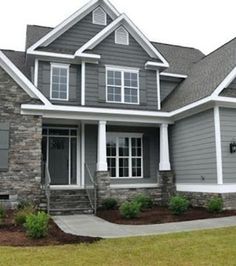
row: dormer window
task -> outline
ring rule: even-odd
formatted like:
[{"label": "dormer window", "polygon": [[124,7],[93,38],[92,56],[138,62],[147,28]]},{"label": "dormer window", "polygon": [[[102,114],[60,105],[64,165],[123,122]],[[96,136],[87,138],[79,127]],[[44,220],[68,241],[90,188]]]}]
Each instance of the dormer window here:
[{"label": "dormer window", "polygon": [[99,7],[93,11],[93,24],[103,25],[107,25],[107,15],[105,11],[100,7]]},{"label": "dormer window", "polygon": [[115,32],[115,42],[116,44],[129,45],[129,34],[127,30],[123,27],[119,27]]}]

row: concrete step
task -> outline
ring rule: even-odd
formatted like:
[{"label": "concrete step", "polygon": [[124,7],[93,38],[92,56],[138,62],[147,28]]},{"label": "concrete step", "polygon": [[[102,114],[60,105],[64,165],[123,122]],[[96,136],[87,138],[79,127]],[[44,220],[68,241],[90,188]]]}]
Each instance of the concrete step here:
[{"label": "concrete step", "polygon": [[61,215],[67,215],[84,214],[93,214],[94,212],[92,208],[63,208],[59,209],[61,208],[56,209],[52,208],[51,210],[50,208],[50,215],[56,215],[54,216]]}]

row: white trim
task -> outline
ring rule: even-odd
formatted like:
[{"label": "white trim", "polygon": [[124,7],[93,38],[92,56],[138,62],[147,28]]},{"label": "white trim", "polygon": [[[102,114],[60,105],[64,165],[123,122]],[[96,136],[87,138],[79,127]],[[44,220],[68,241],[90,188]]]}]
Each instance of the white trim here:
[{"label": "white trim", "polygon": [[214,115],[215,133],[215,137],[216,151],[216,155],[217,173],[217,181],[218,185],[224,184],[223,183],[223,176],[222,161],[222,157],[221,136],[220,119],[220,114],[219,107],[217,106],[215,107],[214,108]]},{"label": "white trim", "polygon": [[185,79],[189,76],[186,75],[174,73],[163,72],[159,74],[162,76],[170,77],[177,78]]},{"label": "white trim", "polygon": [[[130,104],[128,105],[139,105],[140,103],[140,93],[139,74],[139,70],[125,67],[124,68],[116,66],[115,67],[107,66],[106,67],[106,102],[109,103]],[[124,79],[124,75],[125,71],[127,73],[133,73],[137,74],[137,88],[135,87],[128,87],[128,88],[137,90],[137,102],[126,102],[125,99],[125,90]],[[121,88],[121,101],[112,101],[108,100],[108,86]],[[108,85],[108,71],[116,71],[121,73],[121,84],[120,86],[116,85]]]},{"label": "white trim", "polygon": [[0,65],[12,78],[31,98],[33,98],[41,100],[45,105],[46,106],[51,106],[51,104],[48,100],[26,77],[0,50]]},{"label": "white trim", "polygon": [[154,70],[159,69],[161,67],[166,67],[166,66],[162,64],[164,63],[157,62],[147,61],[145,64],[145,69],[149,69]]},{"label": "white trim", "polygon": [[106,143],[106,126],[107,122],[105,121],[99,121],[98,126],[98,132],[97,149],[97,171],[107,171],[108,166],[107,165],[107,160]]},{"label": "white trim", "polygon": [[138,183],[140,184],[114,184],[110,185],[110,188],[113,189],[119,189],[134,188],[156,188],[160,185],[156,184],[142,184]]},{"label": "white trim", "polygon": [[39,65],[39,60],[37,59],[35,59],[34,74],[34,85],[37,89],[38,85],[38,79]]},{"label": "white trim", "polygon": [[168,124],[162,124],[160,128],[160,156],[159,171],[170,171],[171,169],[170,162],[169,149],[169,145],[168,128]]},{"label": "white trim", "polygon": [[85,104],[85,85],[86,79],[85,81],[86,73],[86,65],[84,61],[82,61],[81,66],[81,105],[84,106]]},{"label": "white trim", "polygon": [[85,185],[85,126],[84,122],[81,122],[81,186],[84,187]]},{"label": "white trim", "polygon": [[[51,63],[50,74],[50,98],[51,100],[60,101],[68,101],[69,99],[69,84],[70,72],[69,67],[70,69],[70,65],[68,64]],[[56,98],[52,97],[52,93],[53,77],[53,68],[57,68],[66,69],[67,73],[67,95],[66,99],[62,98]]]},{"label": "white trim", "polygon": [[177,191],[186,192],[193,192],[212,193],[236,193],[236,185],[235,183],[231,184],[225,184],[221,185],[213,184],[185,184],[177,183],[176,185]]},{"label": "white trim", "polygon": [[136,40],[151,57],[159,59],[162,61],[162,66],[165,67],[169,67],[169,65],[165,58],[161,55],[158,51],[144,35],[125,14],[122,14],[115,20],[91,39],[79,49],[76,51],[75,55],[79,53],[83,53],[86,50],[92,49],[103,40],[116,29],[119,25],[123,25],[131,34]]},{"label": "white trim", "polygon": [[[115,44],[128,45],[129,45],[129,34],[127,30],[122,26],[119,27],[119,28],[115,30]],[[127,42],[123,43],[118,40],[118,38],[117,34],[120,29],[123,29],[124,33],[125,31],[126,37],[126,41]]]},{"label": "white trim", "polygon": [[[100,6],[98,7],[97,8],[93,10],[92,16],[92,20],[93,24],[99,25],[103,25],[106,26],[107,24],[107,15],[105,11]],[[102,11],[102,12],[104,16],[104,23],[100,23],[99,21],[95,21],[95,12],[99,10]]]},{"label": "white trim", "polygon": [[74,59],[74,55],[67,54],[63,54],[51,52],[37,51],[33,51],[31,52],[27,52],[27,54],[35,55],[37,56],[48,57],[52,57],[62,59],[67,59],[71,60]]},{"label": "white trim", "polygon": [[68,18],[61,23],[51,31],[38,41],[30,47],[28,48],[27,53],[31,53],[35,51],[34,50],[40,46],[45,47],[51,43],[57,38],[74,25],[82,19],[88,14],[95,8],[99,5],[101,5],[110,16],[114,19],[118,17],[119,13],[114,7],[108,0],[101,1],[97,0],[92,0],[74,13]]},{"label": "white trim", "polygon": [[84,188],[79,185],[51,185],[50,188],[52,190],[80,190]]},{"label": "white trim", "polygon": [[160,88],[160,75],[159,70],[156,70],[156,75],[157,89],[157,109],[160,110],[161,110],[161,103]]},{"label": "white trim", "polygon": [[77,156],[77,168],[76,166],[77,172],[77,183],[80,187],[82,183],[81,178],[81,153],[80,155],[81,149],[81,142],[80,144],[81,138],[81,132],[80,125],[78,125],[77,132],[77,154],[76,152]]}]

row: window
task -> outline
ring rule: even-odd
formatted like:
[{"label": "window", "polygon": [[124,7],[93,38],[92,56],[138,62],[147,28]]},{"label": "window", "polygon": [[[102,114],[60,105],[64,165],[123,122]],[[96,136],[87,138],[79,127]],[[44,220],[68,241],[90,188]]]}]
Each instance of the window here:
[{"label": "window", "polygon": [[99,7],[93,11],[93,24],[103,25],[107,25],[107,16],[105,11],[100,7]]},{"label": "window", "polygon": [[108,169],[110,173],[112,178],[143,178],[143,155],[142,136],[141,134],[121,133],[110,133],[107,137],[107,153]]},{"label": "window", "polygon": [[116,44],[129,45],[129,34],[125,28],[123,27],[119,27],[115,32],[115,42]]},{"label": "window", "polygon": [[107,68],[107,80],[106,84],[107,90],[107,102],[125,103],[130,104],[139,104],[139,74],[138,70],[126,70]]},{"label": "window", "polygon": [[50,98],[54,100],[65,100],[67,101],[69,97],[68,93],[69,89],[69,65],[53,64],[51,64],[51,87]]}]

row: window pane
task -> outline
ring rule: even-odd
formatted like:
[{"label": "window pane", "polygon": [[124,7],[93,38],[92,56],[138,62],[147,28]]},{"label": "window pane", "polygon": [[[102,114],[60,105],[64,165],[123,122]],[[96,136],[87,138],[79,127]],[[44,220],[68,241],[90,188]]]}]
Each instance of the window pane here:
[{"label": "window pane", "polygon": [[137,103],[138,101],[138,90],[136,89],[125,88],[125,102],[128,103]]},{"label": "window pane", "polygon": [[107,94],[108,98],[107,96],[108,100],[109,101],[115,101],[120,102],[121,100],[121,88],[114,87],[108,86],[108,91],[107,89],[108,95]]},{"label": "window pane", "polygon": [[52,98],[57,99],[61,99],[66,100],[68,95],[67,94],[67,89],[68,83],[67,85],[68,77],[68,70],[64,68],[56,67],[52,67]]},{"label": "window pane", "polygon": [[55,75],[59,76],[60,74],[60,69],[56,67],[53,67],[53,75]]}]

